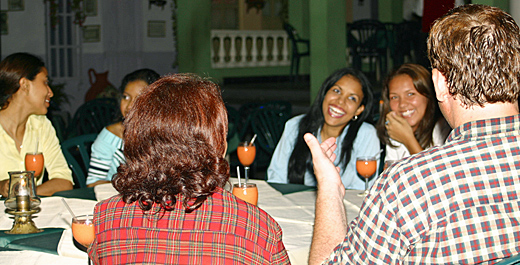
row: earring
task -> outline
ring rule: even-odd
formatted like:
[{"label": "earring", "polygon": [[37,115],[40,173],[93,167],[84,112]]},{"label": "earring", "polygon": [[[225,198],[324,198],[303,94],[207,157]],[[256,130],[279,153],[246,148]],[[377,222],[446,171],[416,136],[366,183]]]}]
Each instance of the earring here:
[{"label": "earring", "polygon": [[356,115],[351,119],[354,121],[356,121],[358,118],[358,116]]}]

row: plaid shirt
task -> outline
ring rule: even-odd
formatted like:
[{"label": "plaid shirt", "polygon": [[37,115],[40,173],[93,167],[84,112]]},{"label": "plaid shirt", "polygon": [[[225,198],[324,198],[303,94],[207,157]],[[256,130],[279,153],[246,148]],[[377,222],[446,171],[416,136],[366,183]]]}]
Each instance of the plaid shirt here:
[{"label": "plaid shirt", "polygon": [[509,117],[469,122],[455,129],[450,135],[445,145],[432,148],[398,162],[385,171],[377,181],[364,201],[358,217],[350,223],[344,242],[337,246],[327,261],[330,264],[492,264],[520,252],[520,115]]},{"label": "plaid shirt", "polygon": [[119,195],[98,203],[95,208],[94,219],[96,238],[89,250],[89,255],[96,264],[252,264],[290,264],[282,239],[282,231],[276,221],[261,209],[238,199],[227,191],[218,188],[218,191],[208,198],[201,207],[190,213],[185,212],[179,199],[173,211],[159,211],[159,206],[145,213],[138,207],[138,203],[125,204]]}]

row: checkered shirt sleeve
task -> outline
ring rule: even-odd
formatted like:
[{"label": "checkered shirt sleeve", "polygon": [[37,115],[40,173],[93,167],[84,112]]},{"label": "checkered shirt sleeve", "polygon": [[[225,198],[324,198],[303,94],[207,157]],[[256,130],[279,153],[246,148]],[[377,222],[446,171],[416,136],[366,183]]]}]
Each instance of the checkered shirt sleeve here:
[{"label": "checkered shirt sleeve", "polygon": [[520,120],[518,115],[509,117],[470,122],[454,130],[448,138],[446,145],[427,150],[396,163],[384,172],[371,189],[362,206],[358,217],[350,223],[344,242],[337,246],[325,263],[334,264],[493,264],[504,258],[520,253]]}]

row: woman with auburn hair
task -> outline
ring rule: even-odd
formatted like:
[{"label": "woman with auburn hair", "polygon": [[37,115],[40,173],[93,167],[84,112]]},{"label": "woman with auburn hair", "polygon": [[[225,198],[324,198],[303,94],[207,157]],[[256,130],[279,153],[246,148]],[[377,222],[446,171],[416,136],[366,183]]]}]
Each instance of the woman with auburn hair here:
[{"label": "woman with auburn hair", "polygon": [[383,104],[382,113],[377,125],[378,136],[386,146],[386,150],[385,161],[396,161],[409,156],[430,147],[444,144],[445,141],[451,129],[440,113],[437,103],[430,72],[422,66],[417,64],[403,64],[397,68],[387,76],[382,92]]},{"label": "woman with auburn hair", "polygon": [[120,166],[112,182],[119,194],[99,203],[94,210],[95,240],[89,249],[89,255],[96,264],[156,263],[185,264],[288,264],[289,260],[282,241],[282,232],[275,220],[262,210],[237,198],[223,188],[229,178],[229,164],[224,158],[226,150],[227,114],[218,85],[192,74],[176,74],[159,79],[137,98],[125,120],[123,138],[125,143],[124,152],[126,163]]}]

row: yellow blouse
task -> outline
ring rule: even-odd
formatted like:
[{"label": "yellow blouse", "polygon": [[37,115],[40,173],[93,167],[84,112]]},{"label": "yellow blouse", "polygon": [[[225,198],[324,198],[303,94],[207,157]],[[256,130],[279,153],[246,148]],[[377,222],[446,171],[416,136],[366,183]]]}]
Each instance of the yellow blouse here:
[{"label": "yellow blouse", "polygon": [[[24,160],[26,152],[34,152],[38,141],[38,151],[43,153],[44,157],[44,168],[46,168],[49,175],[49,179],[58,178],[65,179],[73,182],[72,175],[61,149],[59,141],[56,135],[56,132],[51,123],[44,115],[31,115],[27,121],[26,128],[20,152],[18,152],[15,142],[0,125],[0,181],[9,178],[8,171],[18,171],[25,170]],[[41,185],[42,178],[39,179],[37,185]]]}]

